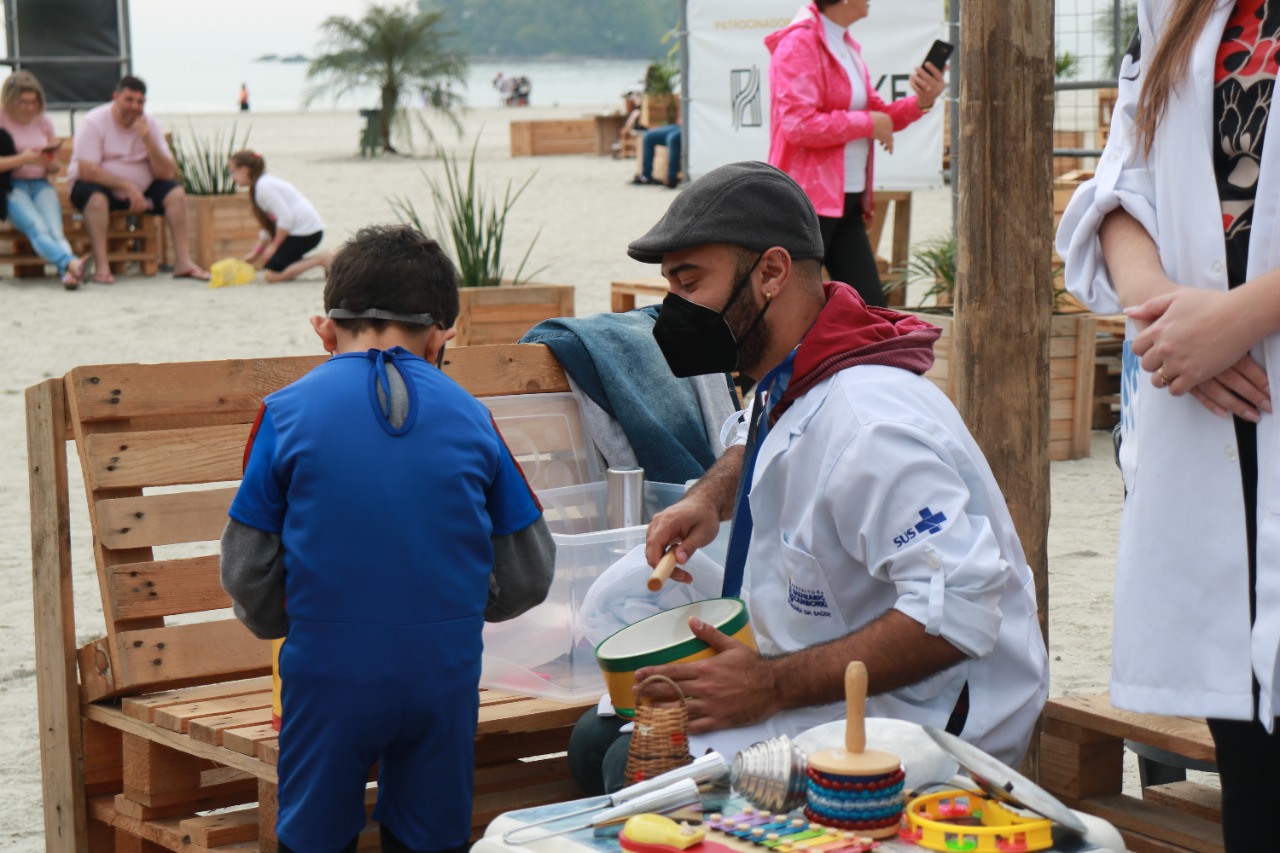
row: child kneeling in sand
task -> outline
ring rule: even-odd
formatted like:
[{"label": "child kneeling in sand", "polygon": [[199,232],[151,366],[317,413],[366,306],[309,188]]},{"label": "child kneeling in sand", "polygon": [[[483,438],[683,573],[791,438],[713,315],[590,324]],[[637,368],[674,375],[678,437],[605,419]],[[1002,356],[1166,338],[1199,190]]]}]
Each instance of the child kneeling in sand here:
[{"label": "child kneeling in sand", "polygon": [[477,723],[483,622],[511,618],[544,600],[553,573],[554,545],[538,504],[484,406],[437,368],[459,309],[457,272],[437,243],[407,226],[365,227],[337,253],[324,293],[325,316],[311,321],[331,359],[266,399],[248,451],[246,469],[222,539],[222,581],[240,618],[259,638],[287,637],[278,659],[282,685],[277,831],[282,853],[354,851],[366,820],[363,795],[371,765],[380,765],[377,809],[384,851],[466,850],[471,824],[474,735]]}]

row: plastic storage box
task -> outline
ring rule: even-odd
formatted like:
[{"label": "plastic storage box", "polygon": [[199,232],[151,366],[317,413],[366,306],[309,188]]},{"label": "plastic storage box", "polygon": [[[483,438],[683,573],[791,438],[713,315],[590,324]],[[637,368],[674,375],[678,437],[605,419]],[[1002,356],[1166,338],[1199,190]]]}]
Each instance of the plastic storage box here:
[{"label": "plastic storage box", "polygon": [[[606,530],[607,491],[603,481],[538,492],[538,496],[557,546],[555,577],[546,601],[513,621],[487,624],[484,633],[485,648],[481,686],[523,694],[565,701],[576,701],[605,693],[603,676],[594,656],[594,645],[584,636],[579,620],[579,609],[590,585],[613,564],[644,541],[647,523],[655,513],[675,503],[685,493],[682,485],[645,482],[644,525]],[[716,542],[701,552],[722,567],[730,524],[724,522]],[[646,594],[642,579],[637,594]]]},{"label": "plastic storage box", "polygon": [[537,491],[565,487],[602,480],[604,476],[583,426],[580,405],[572,393],[546,393],[490,397],[481,400],[489,409],[500,432],[513,455],[519,463],[530,486]]}]

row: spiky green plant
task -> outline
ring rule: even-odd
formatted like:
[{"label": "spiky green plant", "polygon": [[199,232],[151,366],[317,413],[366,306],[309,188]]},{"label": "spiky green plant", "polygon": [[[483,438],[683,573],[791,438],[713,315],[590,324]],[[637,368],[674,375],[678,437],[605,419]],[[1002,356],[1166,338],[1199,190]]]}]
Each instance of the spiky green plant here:
[{"label": "spiky green plant", "polygon": [[189,123],[190,137],[183,136],[176,129],[172,134],[175,161],[182,178],[184,188],[188,195],[231,195],[237,191],[228,166],[232,154],[246,147],[252,128],[246,128],[243,139],[237,140],[237,127],[234,123],[229,135],[224,138],[220,130],[210,137],[200,136]]},{"label": "spiky green plant", "polygon": [[[503,254],[507,218],[513,206],[532,180],[533,173],[516,188],[508,181],[501,200],[478,187],[476,176],[477,139],[471,150],[465,176],[457,158],[442,155],[445,176],[443,185],[423,171],[423,176],[429,186],[436,213],[436,234],[448,235],[459,272],[461,286],[478,287],[497,286],[502,282],[504,269]],[[390,200],[391,207],[400,219],[426,234],[432,234],[410,198],[397,195]],[[535,234],[512,277],[513,284],[527,281],[521,274],[539,234]]]},{"label": "spiky green plant", "polygon": [[[1116,77],[1118,73],[1112,48],[1117,24],[1114,3],[1107,3],[1095,17],[1094,28],[1095,35],[1105,44],[1105,71],[1108,77]],[[1122,47],[1129,45],[1131,39],[1137,31],[1138,23],[1137,4],[1136,0],[1125,0],[1121,5],[1119,27]]]},{"label": "spiky green plant", "polygon": [[923,281],[930,284],[922,298],[921,304],[930,297],[948,296],[955,290],[957,241],[953,234],[920,243],[914,247],[906,268],[904,283]]}]

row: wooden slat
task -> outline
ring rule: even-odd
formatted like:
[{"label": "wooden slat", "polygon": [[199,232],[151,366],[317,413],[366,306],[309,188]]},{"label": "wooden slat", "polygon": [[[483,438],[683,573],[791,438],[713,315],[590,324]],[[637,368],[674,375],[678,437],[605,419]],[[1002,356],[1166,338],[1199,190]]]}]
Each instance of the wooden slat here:
[{"label": "wooden slat", "polygon": [[122,814],[115,809],[114,798],[109,796],[93,797],[88,807],[95,820],[125,831],[132,836],[158,845],[166,850],[180,850],[184,853],[261,853],[257,841],[246,841],[220,846],[215,849],[184,841],[185,835],[181,827],[181,819],[177,817],[143,821]]},{"label": "wooden slat", "polygon": [[219,764],[241,770],[273,783],[277,781],[274,765],[268,765],[254,758],[229,750],[195,741],[186,735],[165,729],[128,717],[120,710],[107,705],[93,703],[83,706],[84,717],[131,734],[135,734],[161,744],[211,760]]},{"label": "wooden slat", "polygon": [[543,699],[529,698],[522,701],[481,708],[477,732],[478,736],[511,732],[535,732],[548,728],[575,724],[586,708],[596,705],[595,701],[566,704]]},{"label": "wooden slat", "polygon": [[189,558],[114,566],[107,569],[111,618],[117,620],[200,612],[230,607],[232,603],[220,584],[219,559],[217,554]]},{"label": "wooden slat", "polygon": [[80,419],[87,422],[187,414],[205,415],[216,412],[237,412],[247,423],[252,421],[266,395],[294,381],[325,360],[322,355],[284,358],[214,361],[148,365],[128,364],[89,366],[74,369],[66,376],[77,401]]},{"label": "wooden slat", "polygon": [[[252,709],[260,712],[266,708],[266,715],[259,713],[255,720],[260,722],[263,716],[269,721],[272,695],[269,691],[183,704],[157,709],[154,719],[155,725],[175,731],[188,732],[193,721],[204,718],[217,718],[228,714]],[[218,741],[205,741],[213,744]]]},{"label": "wooden slat", "polygon": [[122,632],[115,637],[120,671],[116,673],[116,684],[123,689],[143,690],[147,687],[196,678],[212,681],[225,681],[265,674],[270,671],[270,644],[253,636],[237,619],[227,619],[206,623]]},{"label": "wooden slat", "polygon": [[1150,786],[1142,790],[1143,799],[1151,803],[1171,808],[1176,811],[1218,824],[1222,823],[1222,790],[1217,788],[1186,780],[1182,781]]},{"label": "wooden slat", "polygon": [[263,724],[238,727],[225,730],[222,734],[222,745],[226,748],[250,756],[256,755],[257,744],[278,739],[278,733],[269,722]]},{"label": "wooden slat", "polygon": [[236,488],[223,488],[104,500],[97,503],[98,535],[104,546],[111,549],[136,548],[182,543],[218,540],[226,523],[229,506],[236,492]]},{"label": "wooden slat", "polygon": [[1183,814],[1125,795],[1115,795],[1081,800],[1063,797],[1063,802],[1068,806],[1108,820],[1128,838],[1130,832],[1175,845],[1175,849],[1181,849],[1198,853],[1223,853],[1222,826],[1189,815]]},{"label": "wooden slat", "polygon": [[1074,360],[1076,365],[1076,383],[1074,399],[1074,426],[1072,458],[1089,456],[1091,442],[1095,372],[1096,322],[1091,314],[1079,315],[1076,324],[1076,351]]},{"label": "wooden slat", "polygon": [[1215,762],[1215,750],[1206,724],[1201,720],[1143,714],[1115,709],[1106,696],[1090,695],[1070,695],[1049,700],[1044,711],[1045,718],[1058,720],[1121,738],[1127,738],[1192,758]]},{"label": "wooden slat", "polygon": [[265,676],[238,681],[168,690],[161,692],[126,698],[122,702],[122,712],[131,718],[146,722],[151,722],[157,709],[192,702],[216,698],[223,698],[271,690],[272,680],[270,676]]},{"label": "wooden slat", "polygon": [[84,768],[79,758],[82,752],[75,653],[76,648],[66,451],[66,407],[63,383],[55,379],[28,388],[25,396],[30,510],[32,538],[32,590],[34,599],[38,718],[42,776],[45,847],[48,853],[74,853],[87,847]]},{"label": "wooden slat", "polygon": [[267,707],[242,710],[208,717],[201,717],[190,721],[188,732],[193,739],[216,745],[226,745],[225,735],[246,728],[258,729],[264,726],[270,727],[272,710],[269,704]]},{"label": "wooden slat", "polygon": [[571,779],[567,755],[562,755],[533,761],[514,761],[498,766],[477,768],[475,772],[475,784],[474,791],[476,798],[491,793],[506,791],[559,781]]},{"label": "wooden slat", "polygon": [[538,392],[565,392],[571,390],[563,370],[548,348],[541,344],[465,347],[446,350],[445,371],[475,397]]},{"label": "wooden slat", "polygon": [[85,439],[84,458],[86,462],[84,473],[87,485],[92,490],[149,487],[235,481],[241,476],[244,452],[250,428],[247,424],[228,425],[156,431],[89,435]]},{"label": "wooden slat", "polygon": [[258,837],[258,812],[256,808],[237,810],[216,815],[210,815],[182,820],[179,829],[196,844],[208,847],[219,847],[235,842],[256,841]]}]

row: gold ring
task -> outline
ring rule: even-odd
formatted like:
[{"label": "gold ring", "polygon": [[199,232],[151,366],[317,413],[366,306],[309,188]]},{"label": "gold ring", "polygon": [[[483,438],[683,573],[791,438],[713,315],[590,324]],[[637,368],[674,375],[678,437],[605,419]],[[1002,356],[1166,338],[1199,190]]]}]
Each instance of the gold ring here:
[{"label": "gold ring", "polygon": [[1157,369],[1158,376],[1159,375],[1166,386],[1171,385],[1171,381],[1164,372],[1162,366]]}]

